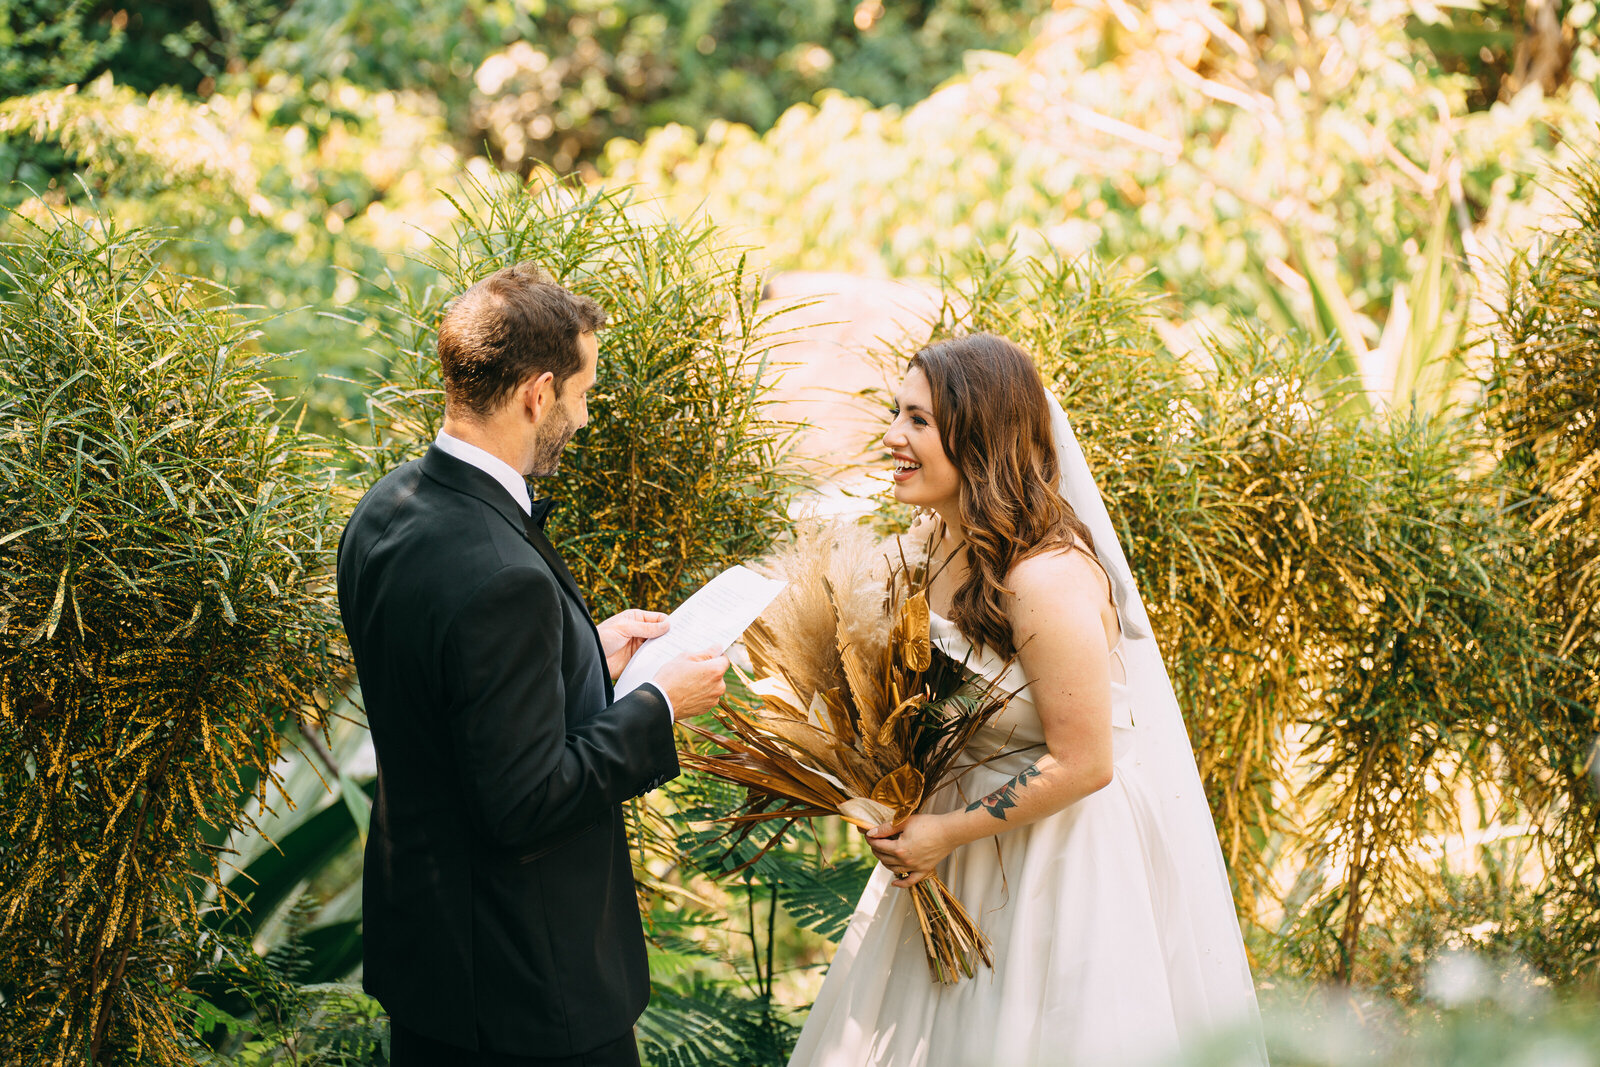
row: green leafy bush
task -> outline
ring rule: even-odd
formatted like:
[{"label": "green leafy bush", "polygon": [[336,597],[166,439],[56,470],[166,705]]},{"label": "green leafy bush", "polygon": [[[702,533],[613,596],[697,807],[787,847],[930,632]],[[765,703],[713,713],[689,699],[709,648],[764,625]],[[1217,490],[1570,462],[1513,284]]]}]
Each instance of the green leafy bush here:
[{"label": "green leafy bush", "polygon": [[[315,951],[305,939],[317,905],[305,898],[289,907],[285,933],[262,955],[248,940],[227,934],[206,941],[209,954],[196,978],[206,995],[187,994],[184,998],[191,1009],[194,1035],[207,1043],[209,1049],[195,1052],[196,1063],[256,1067],[285,1063],[301,1067],[384,1067],[389,1061],[389,1026],[379,1003],[351,984],[313,979]],[[216,1000],[235,1007],[237,1014],[219,1005]]]},{"label": "green leafy bush", "polygon": [[120,26],[97,38],[86,22],[92,5],[86,0],[5,0],[0,5],[0,98],[74,83],[119,49],[123,38]]},{"label": "green leafy bush", "polygon": [[1004,4],[995,0],[915,0],[893,3],[821,0],[800,4],[779,0],[661,4],[640,0],[612,0],[602,3],[559,0],[541,5],[519,40],[485,58],[477,70],[471,110],[474,125],[499,164],[524,171],[540,161],[563,172],[596,159],[613,137],[641,138],[652,128],[676,123],[703,132],[715,122],[730,121],[766,131],[786,109],[829,89],[882,106],[910,106],[962,69],[964,54],[971,50],[1015,51],[1026,45],[1032,23],[1051,6],[1038,0]]},{"label": "green leafy bush", "polygon": [[1492,336],[1496,348],[1490,370],[1486,420],[1492,443],[1515,499],[1530,580],[1524,595],[1544,626],[1545,653],[1553,667],[1538,688],[1537,729],[1502,742],[1528,755],[1512,784],[1521,803],[1538,814],[1547,876],[1541,890],[1551,927],[1568,941],[1575,972],[1600,985],[1600,420],[1600,185],[1600,159],[1590,157],[1561,182],[1568,214],[1567,225],[1508,262],[1505,295]]},{"label": "green leafy bush", "polygon": [[58,216],[0,249],[0,665],[0,1060],[22,1062],[25,1054],[51,1064],[184,1061],[183,1022],[171,996],[191,974],[205,883],[217,881],[216,831],[233,826],[248,795],[267,791],[286,720],[315,712],[335,678],[337,624],[327,587],[331,485],[326,450],[284,421],[262,379],[269,362],[220,290],[161,270],[158,236],[97,219],[82,223]]},{"label": "green leafy bush", "polygon": [[402,282],[390,287],[383,319],[400,324],[379,338],[385,380],[374,386],[359,448],[370,479],[426,449],[444,416],[435,343],[437,323],[448,300],[493,271],[524,260],[538,263],[566,287],[596,299],[609,315],[601,334],[598,380],[589,397],[590,423],[563,456],[560,474],[546,484],[559,502],[548,526],[599,618],[627,606],[669,610],[718,570],[753,557],[786,528],[791,477],[781,460],[785,429],[762,415],[774,339],[763,334],[769,319],[758,310],[758,282],[710,223],[647,222],[623,193],[590,190],[553,180],[529,185],[501,178],[468,188],[451,235],[439,238],[426,261],[433,275],[426,287]]}]

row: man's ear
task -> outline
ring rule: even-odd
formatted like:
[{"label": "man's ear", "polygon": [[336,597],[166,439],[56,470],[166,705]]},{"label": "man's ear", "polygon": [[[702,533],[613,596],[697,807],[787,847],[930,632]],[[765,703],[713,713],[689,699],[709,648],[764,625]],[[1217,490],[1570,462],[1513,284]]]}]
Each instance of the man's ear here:
[{"label": "man's ear", "polygon": [[531,421],[536,423],[545,416],[555,403],[556,395],[553,372],[546,371],[536,376],[531,376],[523,381],[516,391],[517,402],[523,407]]}]

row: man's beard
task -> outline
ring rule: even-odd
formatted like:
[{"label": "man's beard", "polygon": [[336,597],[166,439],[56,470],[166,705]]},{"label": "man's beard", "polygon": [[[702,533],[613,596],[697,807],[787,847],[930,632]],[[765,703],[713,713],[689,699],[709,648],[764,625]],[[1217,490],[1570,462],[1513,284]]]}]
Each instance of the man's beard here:
[{"label": "man's beard", "polygon": [[575,434],[576,430],[572,422],[563,416],[560,422],[549,420],[543,425],[549,425],[549,432],[545,433],[541,425],[541,431],[535,442],[535,452],[530,477],[541,477],[553,475],[558,471],[562,451]]}]

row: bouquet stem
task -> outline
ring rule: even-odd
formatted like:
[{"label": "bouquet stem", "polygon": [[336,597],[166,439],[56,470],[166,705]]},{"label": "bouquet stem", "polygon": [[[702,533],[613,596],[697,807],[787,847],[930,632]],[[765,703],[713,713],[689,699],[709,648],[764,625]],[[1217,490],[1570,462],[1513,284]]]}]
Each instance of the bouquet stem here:
[{"label": "bouquet stem", "polygon": [[914,908],[923,937],[931,976],[939,984],[952,984],[975,975],[978,963],[993,968],[991,944],[960,902],[936,874],[917,883],[910,888]]}]

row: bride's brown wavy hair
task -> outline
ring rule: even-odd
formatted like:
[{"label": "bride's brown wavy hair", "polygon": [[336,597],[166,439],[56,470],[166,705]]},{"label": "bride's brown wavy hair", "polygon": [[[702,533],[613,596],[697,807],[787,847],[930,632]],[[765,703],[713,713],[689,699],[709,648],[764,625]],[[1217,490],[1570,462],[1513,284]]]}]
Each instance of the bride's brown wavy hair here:
[{"label": "bride's brown wavy hair", "polygon": [[951,619],[968,639],[1008,658],[1017,650],[1002,598],[1011,594],[1004,581],[1015,563],[1042,552],[1079,543],[1092,554],[1095,550],[1090,532],[1058,490],[1060,473],[1046,391],[1030,354],[1016,343],[993,334],[975,333],[929,345],[911,358],[909,366],[922,369],[931,389],[933,414],[944,451],[960,475],[959,503],[970,573],[954,594]]}]

